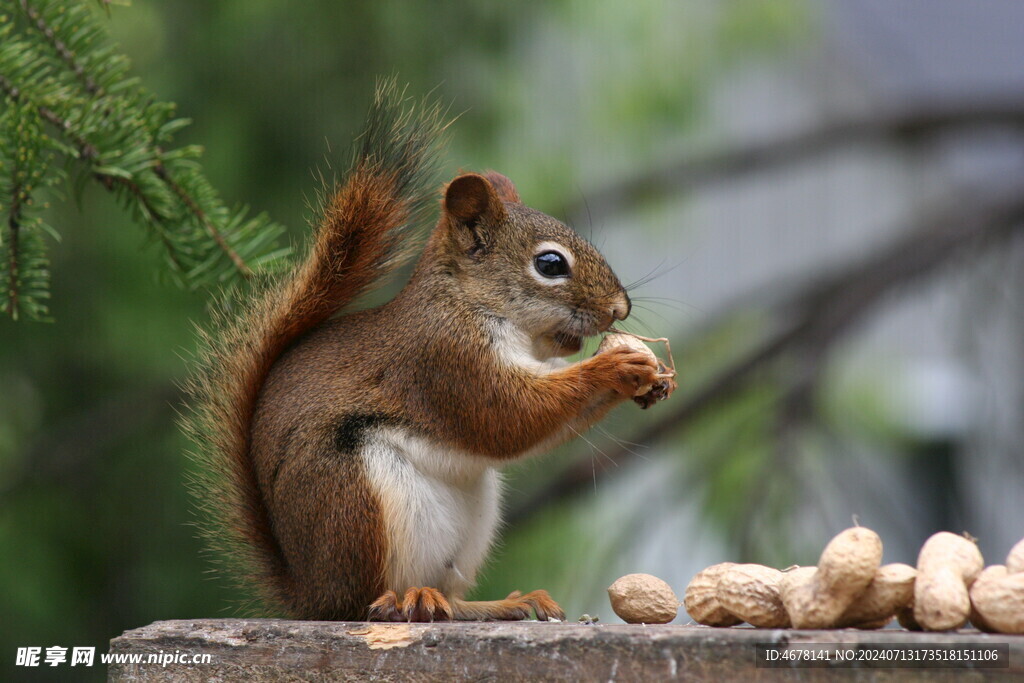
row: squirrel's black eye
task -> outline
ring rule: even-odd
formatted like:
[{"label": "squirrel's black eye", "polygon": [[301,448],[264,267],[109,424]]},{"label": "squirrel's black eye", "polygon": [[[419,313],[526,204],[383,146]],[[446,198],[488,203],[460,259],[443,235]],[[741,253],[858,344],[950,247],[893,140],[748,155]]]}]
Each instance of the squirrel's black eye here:
[{"label": "squirrel's black eye", "polygon": [[563,255],[556,251],[545,251],[535,257],[535,266],[537,271],[545,277],[554,278],[568,277],[570,273],[569,265],[567,260]]}]

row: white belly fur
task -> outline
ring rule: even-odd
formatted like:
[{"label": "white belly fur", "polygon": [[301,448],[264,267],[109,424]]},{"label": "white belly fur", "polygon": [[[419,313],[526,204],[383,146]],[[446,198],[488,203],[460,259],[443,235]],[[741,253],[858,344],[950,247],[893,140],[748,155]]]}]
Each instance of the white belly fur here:
[{"label": "white belly fur", "polygon": [[493,540],[498,523],[500,486],[499,474],[488,458],[446,449],[405,429],[389,428],[369,434],[361,452],[370,484],[377,492],[382,505],[389,541],[386,587],[400,594],[410,587],[435,587],[451,597],[461,597],[471,586]]}]

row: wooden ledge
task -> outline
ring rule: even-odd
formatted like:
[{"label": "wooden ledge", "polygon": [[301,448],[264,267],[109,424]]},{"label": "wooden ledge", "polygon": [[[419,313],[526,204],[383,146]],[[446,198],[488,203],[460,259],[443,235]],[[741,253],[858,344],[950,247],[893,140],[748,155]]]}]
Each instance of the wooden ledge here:
[{"label": "wooden ledge", "polygon": [[[289,681],[354,680],[412,681],[490,680],[650,681],[673,680],[700,681],[819,681],[850,680],[893,681],[975,680],[1024,678],[1024,636],[999,636],[970,631],[955,633],[916,633],[899,630],[855,631],[760,630],[738,627],[723,629],[678,625],[589,625],[529,622],[495,623],[375,624],[356,622],[313,622],[259,619],[167,620],[129,631],[111,641],[111,653],[138,657],[141,661],[110,664],[109,681]],[[794,651],[809,643],[938,646],[972,644],[1001,645],[1009,650],[1009,667],[980,669],[977,663],[945,668],[874,667],[864,662],[842,668],[766,668],[755,665],[755,644],[771,643]],[[209,662],[192,661],[207,654]]]}]

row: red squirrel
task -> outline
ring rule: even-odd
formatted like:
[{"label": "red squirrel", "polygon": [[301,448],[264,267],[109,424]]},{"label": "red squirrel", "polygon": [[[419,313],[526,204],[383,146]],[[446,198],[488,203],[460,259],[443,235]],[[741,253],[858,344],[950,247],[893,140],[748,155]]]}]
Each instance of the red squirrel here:
[{"label": "red squirrel", "polygon": [[565,224],[524,205],[511,181],[496,172],[461,174],[444,187],[440,215],[406,287],[386,305],[356,312],[342,311],[410,255],[410,233],[421,211],[433,203],[429,182],[443,126],[437,108],[408,108],[392,82],[379,88],[352,166],[343,183],[328,196],[308,254],[294,268],[204,338],[206,348],[190,385],[192,412],[185,422],[203,467],[195,486],[212,524],[205,533],[238,564],[234,570],[276,611],[298,619],[413,621],[450,620],[503,620],[565,618],[561,607],[542,589],[493,601],[464,601],[491,544],[499,521],[500,467],[546,450],[588,428],[644,385],[662,381],[656,361],[622,346],[570,364],[564,357],[579,351],[584,338],[601,333],[629,315],[631,302],[622,284],[596,249]]}]

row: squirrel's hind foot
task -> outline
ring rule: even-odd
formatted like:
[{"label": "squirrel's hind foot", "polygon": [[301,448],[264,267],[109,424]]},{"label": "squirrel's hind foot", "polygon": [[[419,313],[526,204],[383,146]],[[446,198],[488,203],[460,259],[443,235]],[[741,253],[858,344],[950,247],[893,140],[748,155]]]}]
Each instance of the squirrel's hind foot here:
[{"label": "squirrel's hind foot", "polygon": [[453,611],[448,599],[438,590],[430,587],[409,588],[400,601],[394,591],[387,591],[370,605],[368,621],[407,622],[419,622],[452,621]]},{"label": "squirrel's hind foot", "polygon": [[565,613],[545,590],[536,590],[524,595],[518,591],[511,592],[504,600],[488,601],[469,601],[453,600],[454,620],[473,621],[523,620],[530,617],[531,611],[535,613],[539,621],[565,620]]},{"label": "squirrel's hind foot", "polygon": [[517,621],[529,618],[532,612],[536,614],[538,621],[565,620],[564,612],[545,590],[538,590],[525,594],[515,590],[503,600],[487,601],[465,601],[457,599],[448,600],[441,592],[433,588],[409,588],[400,600],[394,591],[387,591],[370,605],[368,621],[399,622],[470,621]]}]

